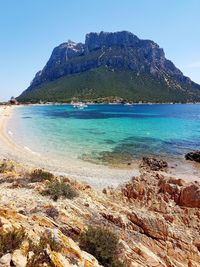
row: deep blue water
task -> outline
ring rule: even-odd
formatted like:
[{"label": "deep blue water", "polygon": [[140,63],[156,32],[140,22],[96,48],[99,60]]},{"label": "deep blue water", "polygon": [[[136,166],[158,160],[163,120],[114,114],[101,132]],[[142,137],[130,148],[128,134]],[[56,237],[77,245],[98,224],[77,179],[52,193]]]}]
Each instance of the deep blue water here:
[{"label": "deep blue water", "polygon": [[36,152],[43,153],[50,156],[79,158],[92,161],[107,163],[126,162],[132,159],[140,158],[145,155],[151,155],[169,158],[182,158],[186,152],[196,149],[200,149],[200,104],[174,105],[167,104],[165,105],[134,105],[130,106],[120,105],[90,105],[83,110],[79,110],[70,105],[29,106],[16,108],[16,111],[9,126],[13,134],[15,141],[22,145],[27,147]]}]

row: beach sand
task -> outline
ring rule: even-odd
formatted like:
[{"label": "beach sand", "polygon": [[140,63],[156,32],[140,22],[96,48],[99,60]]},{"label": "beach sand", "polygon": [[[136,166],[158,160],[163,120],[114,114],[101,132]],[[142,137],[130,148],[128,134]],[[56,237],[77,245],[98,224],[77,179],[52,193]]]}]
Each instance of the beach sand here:
[{"label": "beach sand", "polygon": [[[130,180],[131,177],[140,175],[138,162],[124,169],[116,168],[110,166],[98,165],[77,159],[66,158],[61,161],[54,158],[48,158],[32,151],[25,147],[19,145],[14,142],[12,138],[12,134],[9,130],[8,123],[11,118],[13,113],[18,106],[0,106],[0,158],[10,159],[22,164],[28,169],[39,168],[43,168],[46,170],[50,171],[56,175],[63,175],[87,183],[98,190],[108,187],[113,187],[115,188],[119,185]],[[199,173],[199,167],[198,169],[194,163],[183,160],[181,161],[173,162],[169,162],[170,167],[168,173],[164,175],[174,176],[188,180],[200,180]]]},{"label": "beach sand", "polygon": [[117,187],[118,185],[130,180],[131,177],[134,176],[139,175],[139,170],[137,167],[122,169],[101,165],[97,165],[92,163],[85,162],[77,159],[74,160],[70,159],[64,159],[62,162],[55,159],[49,158],[46,157],[33,152],[25,147],[19,145],[15,143],[12,139],[12,134],[15,134],[9,132],[7,125],[13,113],[17,107],[11,106],[0,106],[0,158],[4,158],[13,160],[20,163],[29,168],[43,168],[47,170],[52,172],[57,175],[64,175],[70,178],[79,180],[87,183],[96,189],[101,190],[106,187]]}]

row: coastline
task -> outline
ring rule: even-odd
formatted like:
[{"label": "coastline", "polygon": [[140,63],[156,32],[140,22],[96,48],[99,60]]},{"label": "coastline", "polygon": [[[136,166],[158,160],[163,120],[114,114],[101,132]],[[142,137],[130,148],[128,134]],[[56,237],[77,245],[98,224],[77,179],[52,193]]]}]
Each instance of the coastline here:
[{"label": "coastline", "polygon": [[19,108],[16,106],[2,106],[0,109],[0,158],[6,158],[20,163],[28,169],[39,168],[43,168],[46,170],[50,171],[56,175],[60,175],[67,176],[72,179],[87,183],[96,189],[101,190],[106,187],[113,187],[115,188],[119,185],[130,180],[131,177],[139,175],[139,169],[135,167],[130,169],[119,169],[112,167],[100,165],[92,164],[94,163],[84,162],[80,160],[74,160],[68,159],[61,162],[54,159],[50,159],[42,155],[37,154],[29,150],[25,147],[21,146],[17,144],[13,141],[11,136],[9,136],[7,127],[8,123],[11,118],[15,108]]},{"label": "coastline", "polygon": [[[30,150],[26,147],[16,144],[9,133],[8,125],[14,111],[19,106],[0,106],[0,158],[6,158],[17,162],[23,165],[27,169],[42,168],[51,172],[57,175],[62,175],[88,184],[98,190],[108,187],[116,187],[130,180],[134,176],[138,176],[140,172],[138,162],[133,163],[131,167],[127,169],[95,164],[76,159],[74,160],[68,158],[62,161],[51,158],[48,158],[43,155],[38,154]],[[200,180],[198,173],[198,167],[193,163],[187,162],[183,161],[169,162],[170,167],[168,172],[166,174],[170,176],[178,177],[189,181]]]}]

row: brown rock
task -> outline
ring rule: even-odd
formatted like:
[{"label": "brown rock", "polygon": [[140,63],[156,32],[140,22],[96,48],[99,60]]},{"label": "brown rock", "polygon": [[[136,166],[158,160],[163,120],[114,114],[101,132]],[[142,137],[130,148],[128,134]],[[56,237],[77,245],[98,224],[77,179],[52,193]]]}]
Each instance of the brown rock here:
[{"label": "brown rock", "polygon": [[129,227],[129,220],[127,220],[127,218],[124,214],[124,216],[122,215],[118,216],[120,215],[115,215],[107,213],[101,213],[102,216],[107,220],[111,222],[117,226],[123,229],[125,229]]},{"label": "brown rock", "polygon": [[171,223],[174,221],[174,216],[167,214],[166,214],[162,216],[166,219],[165,220]]},{"label": "brown rock", "polygon": [[179,201],[179,205],[193,208],[200,208],[200,186],[197,184],[191,184],[181,189]]},{"label": "brown rock", "polygon": [[168,234],[168,227],[166,223],[163,219],[159,218],[154,217],[156,216],[150,216],[148,213],[148,217],[145,213],[139,212],[133,212],[129,214],[128,217],[130,220],[132,222],[142,228],[145,234],[152,237],[156,239],[167,240]]},{"label": "brown rock", "polygon": [[133,178],[131,183],[127,183],[125,186],[125,187],[122,188],[122,192],[124,196],[125,196],[129,199],[141,199],[139,200],[143,199],[143,198],[145,194],[145,187],[143,183],[142,182],[138,182],[138,181],[134,179]]},{"label": "brown rock", "polygon": [[178,185],[173,183],[170,183],[168,179],[162,179],[164,180],[160,180],[159,184],[160,190],[160,192],[164,193],[165,195],[168,194],[169,194],[171,198],[175,200],[176,203],[179,198],[180,193],[180,189]]}]

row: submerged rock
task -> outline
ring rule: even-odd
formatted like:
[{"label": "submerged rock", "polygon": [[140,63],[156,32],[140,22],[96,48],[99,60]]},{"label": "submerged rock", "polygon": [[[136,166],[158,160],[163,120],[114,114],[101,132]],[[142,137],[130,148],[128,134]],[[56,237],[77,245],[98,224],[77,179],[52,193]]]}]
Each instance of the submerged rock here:
[{"label": "submerged rock", "polygon": [[154,158],[147,157],[143,157],[142,160],[142,166],[145,167],[146,167],[153,171],[165,170],[168,166],[168,163],[167,162],[163,160],[159,160]]},{"label": "submerged rock", "polygon": [[185,159],[187,160],[194,161],[200,163],[200,150],[195,151],[191,152],[190,152],[185,155]]}]

